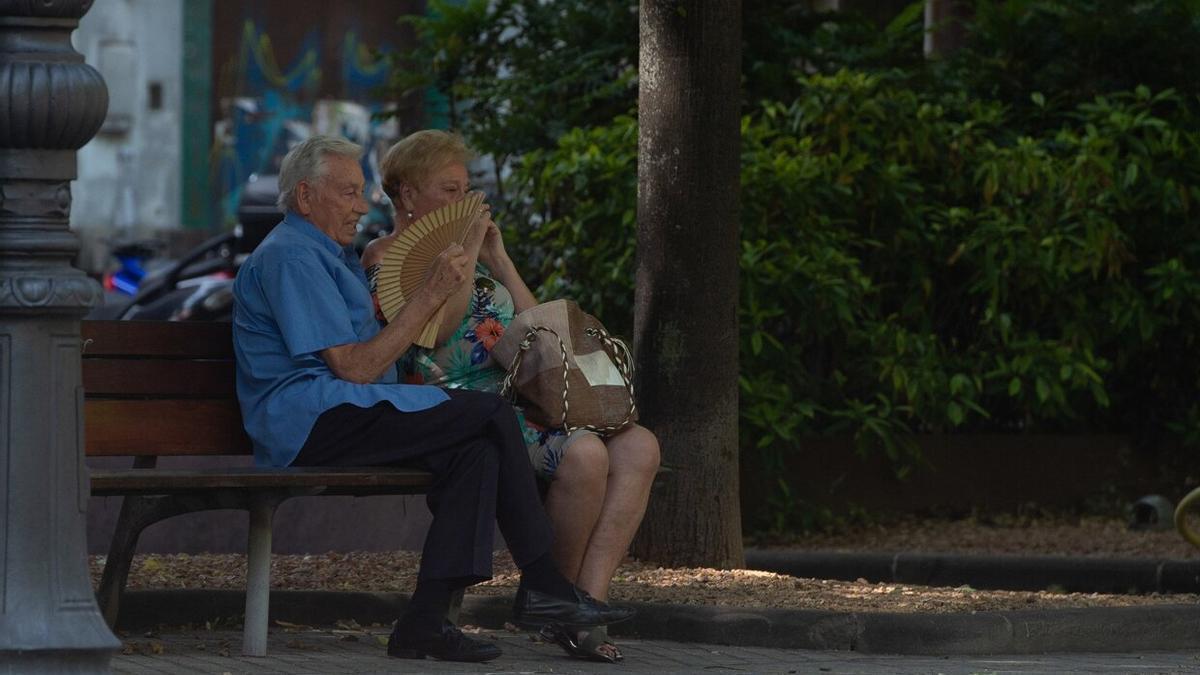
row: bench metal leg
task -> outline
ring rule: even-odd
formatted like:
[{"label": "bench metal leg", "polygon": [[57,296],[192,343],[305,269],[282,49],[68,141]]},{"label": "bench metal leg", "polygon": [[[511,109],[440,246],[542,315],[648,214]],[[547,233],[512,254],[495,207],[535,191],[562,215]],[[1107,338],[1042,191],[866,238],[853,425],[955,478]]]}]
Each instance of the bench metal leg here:
[{"label": "bench metal leg", "polygon": [[152,504],[142,497],[125,497],[123,501],[116,526],[105,562],[101,581],[97,593],[97,603],[110,630],[115,628],[120,606],[120,601],[124,591],[138,539],[142,530],[149,524],[146,517],[151,510]]},{"label": "bench metal leg", "polygon": [[215,509],[248,509],[247,501],[244,496],[232,494],[216,494],[212,495],[176,495],[154,496],[132,495],[124,497],[97,593],[97,602],[109,627],[114,629],[119,616],[120,602],[123,595],[140,535],[147,527],[162,520],[182,514]]},{"label": "bench metal leg", "polygon": [[209,510],[236,509],[250,511],[246,636],[251,636],[251,618],[255,617],[260,627],[255,634],[261,654],[265,654],[268,598],[270,580],[271,520],[278,505],[289,498],[313,493],[310,488],[269,491],[251,495],[239,490],[224,491],[206,494],[157,495],[153,496],[130,495],[124,498],[97,594],[97,602],[110,628],[114,628],[118,618],[120,603],[126,584],[138,540],[142,531],[150,525],[173,516]]},{"label": "bench metal leg", "polygon": [[272,524],[272,518],[278,502],[272,499],[255,499],[250,508],[249,539],[248,545],[246,603],[245,610],[243,656],[266,656],[267,650]]},{"label": "bench metal leg", "polygon": [[120,602],[123,595],[140,535],[148,526],[173,516],[210,508],[230,508],[212,501],[186,496],[149,496],[131,495],[124,498],[107,555],[100,584],[96,594],[98,605],[110,629],[115,629],[119,614]]}]

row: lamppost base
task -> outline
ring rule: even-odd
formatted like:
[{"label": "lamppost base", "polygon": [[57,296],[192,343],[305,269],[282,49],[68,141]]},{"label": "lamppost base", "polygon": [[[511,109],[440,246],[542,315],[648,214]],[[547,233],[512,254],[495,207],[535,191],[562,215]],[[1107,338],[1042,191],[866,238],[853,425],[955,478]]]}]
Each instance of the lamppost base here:
[{"label": "lamppost base", "polygon": [[80,318],[101,299],[99,286],[69,264],[80,246],[69,228],[70,182],[76,175],[75,153],[98,131],[106,115],[108,94],[102,78],[71,46],[71,33],[94,0],[0,0],[0,181],[0,675],[110,673],[109,659],[121,646],[100,615],[89,578],[86,548],[86,511],[90,490],[84,455]]},{"label": "lamppost base", "polygon": [[0,674],[9,675],[87,675],[111,672],[109,665],[112,649],[95,649],[72,651],[56,647],[52,650],[14,651],[0,651]]}]

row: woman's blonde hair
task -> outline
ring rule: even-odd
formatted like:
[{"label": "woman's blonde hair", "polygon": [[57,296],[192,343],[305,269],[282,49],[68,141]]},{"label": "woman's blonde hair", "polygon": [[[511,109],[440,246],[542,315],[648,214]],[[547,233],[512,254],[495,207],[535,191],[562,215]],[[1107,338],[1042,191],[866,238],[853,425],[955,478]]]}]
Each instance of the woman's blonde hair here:
[{"label": "woman's blonde hair", "polygon": [[411,134],[391,146],[386,153],[381,164],[383,189],[397,209],[401,209],[399,192],[402,184],[406,183],[416,186],[422,186],[435,171],[451,163],[458,162],[465,164],[473,158],[473,154],[460,136],[454,133],[440,130],[422,130]]}]

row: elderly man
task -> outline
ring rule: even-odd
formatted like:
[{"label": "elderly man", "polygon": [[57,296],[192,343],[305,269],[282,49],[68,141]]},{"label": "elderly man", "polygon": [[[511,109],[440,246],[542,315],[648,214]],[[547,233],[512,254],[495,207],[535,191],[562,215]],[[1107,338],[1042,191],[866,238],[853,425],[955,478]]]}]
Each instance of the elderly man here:
[{"label": "elderly man", "polygon": [[492,576],[493,522],[497,522],[522,575],[514,608],[514,621],[526,627],[603,625],[630,618],[633,610],[608,606],[576,588],[558,572],[550,557],[551,533],[536,487],[513,408],[495,395],[397,383],[394,364],[438,307],[469,278],[464,248],[452,244],[438,257],[423,286],[392,321],[380,329],[361,264],[351,245],[359,218],[366,213],[360,146],[335,137],[315,136],[296,146],[284,159],[279,178],[279,204],[287,215],[241,267],[235,283],[234,339],[237,362],[237,390],[247,431],[253,441],[256,463],[271,466],[407,466],[432,471],[435,481],[426,499],[434,517],[425,542],[416,587],[406,613],[398,619],[387,649],[392,656],[483,662],[501,655],[495,645],[464,636],[446,617],[452,592]]}]

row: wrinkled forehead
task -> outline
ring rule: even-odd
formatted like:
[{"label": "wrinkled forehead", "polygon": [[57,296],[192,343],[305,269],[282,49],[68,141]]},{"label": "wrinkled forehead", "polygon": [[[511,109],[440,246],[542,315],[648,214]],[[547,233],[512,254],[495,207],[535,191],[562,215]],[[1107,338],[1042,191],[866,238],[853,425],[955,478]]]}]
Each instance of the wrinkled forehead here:
[{"label": "wrinkled forehead", "polygon": [[323,159],[319,176],[323,181],[334,187],[364,185],[365,179],[359,161],[351,157],[339,155],[327,155]]}]

